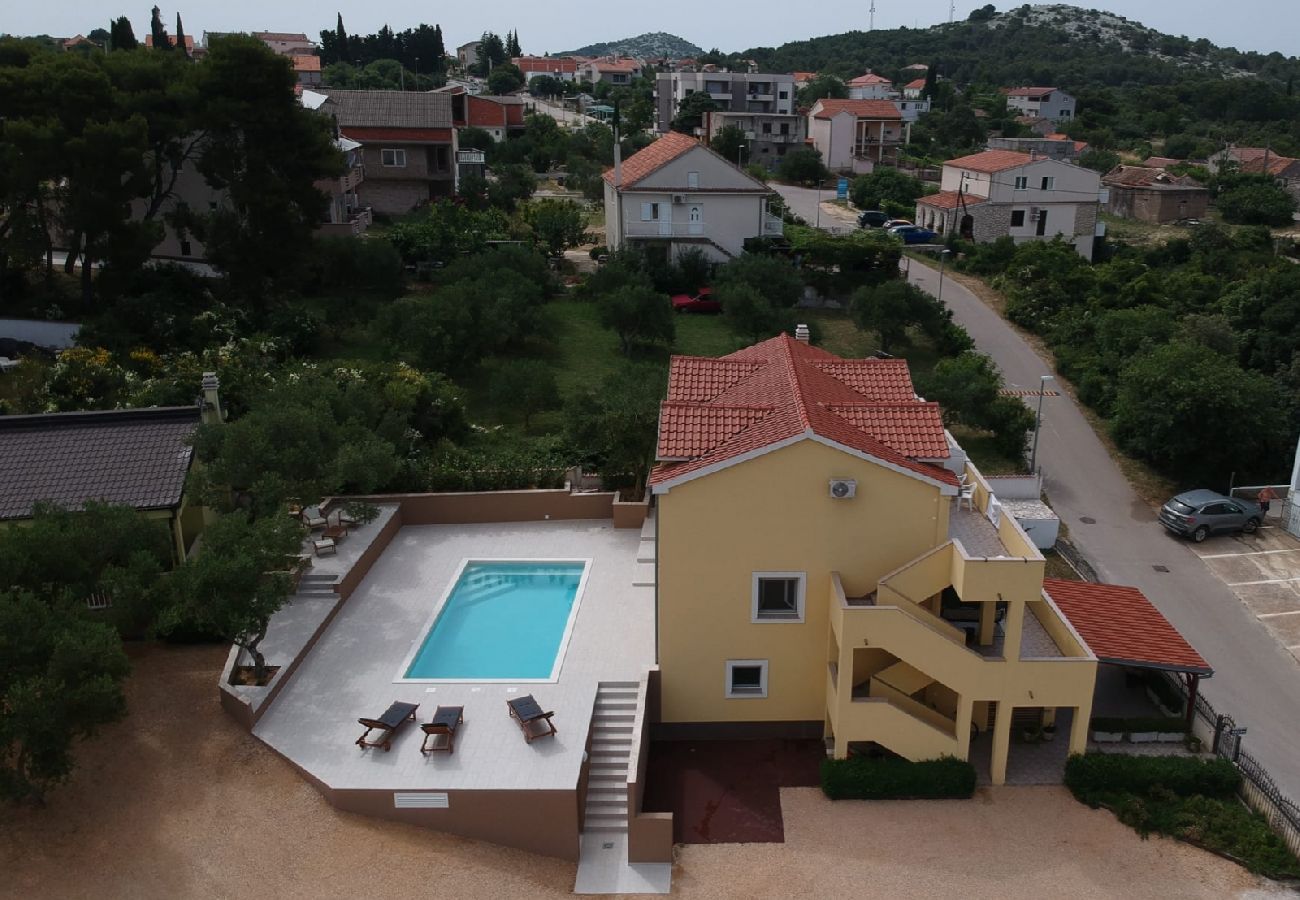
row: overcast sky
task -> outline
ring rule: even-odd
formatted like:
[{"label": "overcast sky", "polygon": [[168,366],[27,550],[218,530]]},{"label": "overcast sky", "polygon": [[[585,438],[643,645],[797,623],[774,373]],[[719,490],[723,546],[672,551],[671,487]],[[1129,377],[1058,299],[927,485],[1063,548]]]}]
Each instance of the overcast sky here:
[{"label": "overcast sky", "polygon": [[[526,53],[569,50],[590,43],[657,31],[672,32],[707,49],[739,50],[867,27],[870,0],[806,0],[797,4],[723,2],[701,3],[696,0],[657,0],[651,3],[541,3],[512,0],[492,4],[462,3],[437,4],[423,0],[387,0],[383,3],[340,0],[328,5],[315,0],[209,0],[180,8],[186,33],[200,38],[203,31],[303,31],[314,38],[322,28],[333,28],[336,10],[342,12],[348,33],[371,33],[386,23],[397,31],[424,22],[441,25],[449,49],[466,42],[488,29],[503,33],[516,27]],[[1295,0],[1085,0],[1080,5],[1109,10],[1164,32],[1208,38],[1220,46],[1300,55],[1300,29],[1295,16]],[[47,0],[43,2],[0,0],[0,30],[10,33],[67,36],[105,25],[111,17],[127,14],[139,38],[148,32],[151,0]],[[924,27],[948,20],[949,0],[876,0],[876,28]],[[956,17],[963,18],[983,3],[957,2]],[[158,1],[170,31],[177,8]],[[1003,11],[1021,4],[1001,1],[994,6]]]}]

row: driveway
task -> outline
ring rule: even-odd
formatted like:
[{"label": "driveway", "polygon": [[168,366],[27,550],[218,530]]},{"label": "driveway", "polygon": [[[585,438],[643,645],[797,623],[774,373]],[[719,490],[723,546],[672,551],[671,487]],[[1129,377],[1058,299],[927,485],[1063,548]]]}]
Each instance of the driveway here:
[{"label": "driveway", "polygon": [[[1045,490],[1056,512],[1069,527],[1072,541],[1096,568],[1103,581],[1139,587],[1215,668],[1215,676],[1201,685],[1202,692],[1220,712],[1228,713],[1250,730],[1242,745],[1264,765],[1282,789],[1294,799],[1300,795],[1300,664],[1185,541],[1172,539],[1156,521],[1155,512],[1137,496],[1073,400],[1065,392],[1044,402],[1038,459],[1045,476]],[[1008,388],[1038,390],[1039,376],[1053,371],[1016,330],[966,288],[945,276],[942,298],[982,351],[991,356],[1003,372]],[[908,279],[932,293],[938,293],[938,271],[912,260]],[[1201,546],[1211,554],[1216,546],[1231,549],[1232,540],[1214,539]]]},{"label": "driveway", "polygon": [[1237,597],[1247,611],[1256,617],[1288,652],[1300,660],[1300,541],[1280,527],[1268,525],[1251,535],[1227,536],[1208,540],[1191,548],[1207,566]]},{"label": "driveway", "polygon": [[[788,185],[771,184],[772,188],[777,191],[784,200],[788,208],[810,225],[819,225],[825,230],[836,233],[857,227],[855,213],[825,201],[835,200],[835,180],[827,180],[823,189],[807,188]],[[818,210],[820,200],[820,219]]]}]

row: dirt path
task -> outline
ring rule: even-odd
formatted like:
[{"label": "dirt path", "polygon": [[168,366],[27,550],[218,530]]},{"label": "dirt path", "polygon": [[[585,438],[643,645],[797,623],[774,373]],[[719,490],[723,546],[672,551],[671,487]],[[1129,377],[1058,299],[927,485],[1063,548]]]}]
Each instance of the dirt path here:
[{"label": "dirt path", "polygon": [[[225,654],[220,647],[135,647],[135,672],[127,688],[131,715],[82,748],[76,776],[41,810],[0,808],[0,897],[114,900],[202,900],[361,897],[532,898],[572,896],[573,864],[415,828],[334,811],[290,766],[240,729],[220,709],[213,684]],[[1231,863],[1168,840],[1142,841],[1107,813],[1086,809],[1055,788],[1002,788],[967,803],[830,803],[814,788],[783,789],[786,844],[685,846],[675,867],[675,894],[690,898],[899,896],[918,897],[1265,897],[1262,883]]]}]

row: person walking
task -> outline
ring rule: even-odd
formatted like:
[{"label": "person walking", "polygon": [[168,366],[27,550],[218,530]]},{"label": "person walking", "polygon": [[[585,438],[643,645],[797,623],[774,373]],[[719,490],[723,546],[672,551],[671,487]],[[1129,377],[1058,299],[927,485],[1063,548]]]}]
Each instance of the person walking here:
[{"label": "person walking", "polygon": [[1271,500],[1276,499],[1276,494],[1271,487],[1265,486],[1257,495],[1256,500],[1259,504],[1261,508],[1263,517],[1266,518],[1269,512]]}]

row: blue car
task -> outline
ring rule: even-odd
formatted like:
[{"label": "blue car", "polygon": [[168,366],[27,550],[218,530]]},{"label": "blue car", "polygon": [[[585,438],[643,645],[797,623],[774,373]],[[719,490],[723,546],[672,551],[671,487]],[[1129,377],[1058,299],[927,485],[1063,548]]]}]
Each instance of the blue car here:
[{"label": "blue car", "polygon": [[937,232],[915,225],[900,225],[889,229],[889,233],[902,239],[905,244],[926,244],[934,242],[938,237]]}]

